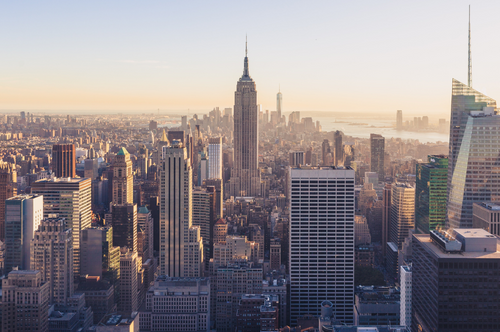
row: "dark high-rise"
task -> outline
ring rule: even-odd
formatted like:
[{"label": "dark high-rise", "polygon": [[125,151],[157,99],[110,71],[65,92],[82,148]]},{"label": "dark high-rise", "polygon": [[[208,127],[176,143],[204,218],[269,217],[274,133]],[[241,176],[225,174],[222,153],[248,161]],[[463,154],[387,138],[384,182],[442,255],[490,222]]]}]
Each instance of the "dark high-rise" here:
[{"label": "dark high-rise", "polygon": [[52,169],[56,177],[70,178],[74,178],[76,175],[75,159],[76,157],[75,148],[75,144],[54,144],[52,150]]},{"label": "dark high-rise", "polygon": [[378,134],[370,134],[370,151],[371,155],[370,172],[377,172],[380,182],[384,182],[385,178],[384,160],[385,156],[385,138]]},{"label": "dark high-rise", "polygon": [[334,132],[333,141],[334,147],[334,166],[341,166],[343,163],[343,150],[342,137],[342,133],[338,130]]},{"label": "dark high-rise", "polygon": [[412,255],[413,259],[412,274],[412,331],[445,332],[500,331],[500,316],[498,310],[500,306],[500,299],[498,288],[500,281],[500,253],[498,249],[500,242],[498,238],[481,229],[455,229],[446,233],[434,230],[427,234],[414,234],[412,241]]},{"label": "dark high-rise", "polygon": [[137,204],[127,204],[112,205],[112,222],[111,222],[113,229],[113,243],[115,246],[126,247],[130,250],[137,251]]}]

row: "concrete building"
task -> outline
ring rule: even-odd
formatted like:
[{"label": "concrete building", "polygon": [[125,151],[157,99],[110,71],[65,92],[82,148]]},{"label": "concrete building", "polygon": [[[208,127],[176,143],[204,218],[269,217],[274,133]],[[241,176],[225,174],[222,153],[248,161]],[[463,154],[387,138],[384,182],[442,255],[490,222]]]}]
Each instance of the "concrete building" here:
[{"label": "concrete building", "polygon": [[124,313],[131,313],[138,310],[139,306],[139,295],[138,274],[139,258],[137,252],[129,251],[127,247],[121,248],[120,263],[120,299],[118,305],[118,311]]},{"label": "concrete building", "polygon": [[208,332],[210,328],[210,280],[207,278],[173,278],[165,276],[159,276],[146,294],[146,302],[144,306],[140,311],[140,330],[145,332],[154,331],[176,332],[180,331],[201,332]]},{"label": "concrete building", "polygon": [[362,244],[370,244],[371,242],[370,229],[369,229],[366,217],[362,215],[355,215],[355,244],[356,246]]},{"label": "concrete building", "polygon": [[43,196],[37,195],[20,195],[5,200],[5,269],[7,274],[16,267],[21,270],[26,270],[30,269],[30,259],[31,255],[30,248],[31,243],[43,217],[44,206],[43,203]]},{"label": "concrete building", "polygon": [[230,188],[230,195],[235,197],[260,196],[261,186],[260,171],[258,167],[258,119],[257,96],[256,86],[249,74],[248,61],[247,53],[245,54],[243,74],[237,84],[237,89],[235,93],[234,116],[234,165],[231,171]]},{"label": "concrete building", "polygon": [[222,179],[207,179],[203,181],[202,187],[207,188],[207,191],[214,192],[215,198],[215,219],[217,220],[224,217],[223,202],[224,204],[224,187]]},{"label": "concrete building", "polygon": [[401,289],[400,302],[400,325],[405,326],[411,329],[412,305],[412,265],[405,265],[400,267],[400,285]]},{"label": "concrete building", "polygon": [[225,244],[228,229],[228,225],[224,219],[219,219],[215,224],[213,230],[213,244]]},{"label": "concrete building", "polygon": [[389,239],[389,232],[390,226],[391,210],[392,196],[391,198],[392,190],[392,186],[390,183],[386,183],[383,192],[383,198],[382,221],[382,253],[385,258],[386,252],[387,244],[390,240]]},{"label": "concrete building", "polygon": [[5,241],[5,201],[8,199],[17,195],[17,173],[15,164],[0,161],[0,241]]},{"label": "concrete building", "polygon": [[132,162],[130,159],[130,155],[126,149],[122,147],[118,152],[113,163],[112,168],[113,172],[112,183],[112,204],[133,204],[133,185]]},{"label": "concrete building", "polygon": [[253,264],[245,262],[237,262],[217,269],[216,286],[217,293],[216,298],[216,315],[215,319],[217,332],[233,332],[237,326],[236,315],[241,297],[246,294],[262,294],[262,280],[263,272],[261,266],[254,266]]},{"label": "concrete building", "polygon": [[139,332],[139,316],[138,312],[134,312],[129,315],[123,315],[111,314],[104,317],[99,325],[97,325],[95,331],[98,332]]},{"label": "concrete building", "polygon": [[241,297],[236,314],[236,332],[249,332],[254,331],[258,332],[263,331],[276,331],[279,324],[279,308],[278,297],[275,295],[261,294],[246,294]]},{"label": "concrete building", "polygon": [[413,255],[412,276],[412,331],[464,332],[469,331],[495,331],[500,329],[500,317],[497,313],[497,309],[500,305],[500,299],[497,295],[497,286],[500,282],[500,240],[495,236],[481,229],[463,229],[457,228],[447,232],[435,230],[428,235],[420,234],[414,234],[412,244]]},{"label": "concrete building", "polygon": [[48,283],[42,281],[42,275],[40,271],[24,270],[17,270],[9,273],[7,277],[2,280],[2,331],[31,332],[48,332],[48,324],[49,296],[50,288]]},{"label": "concrete building", "polygon": [[54,144],[52,148],[52,170],[56,177],[69,178],[75,178],[76,174],[76,168],[75,164],[76,160],[75,144]]},{"label": "concrete building", "polygon": [[273,276],[273,273],[269,273],[266,278],[262,283],[262,294],[266,294],[276,296],[278,297],[279,307],[278,305],[279,311],[279,327],[284,327],[289,325],[288,314],[288,289],[286,279],[281,277],[277,277]]},{"label": "concrete building", "polygon": [[275,238],[270,240],[270,251],[269,255],[270,259],[269,258],[270,265],[270,269],[273,270],[280,270],[281,268],[281,242],[279,238]]},{"label": "concrete building", "polygon": [[396,126],[396,130],[402,130],[403,128],[403,115],[402,110],[397,110]]},{"label": "concrete building", "polygon": [[400,292],[394,288],[386,287],[362,286],[358,286],[356,289],[354,310],[355,312],[355,325],[360,326],[393,325],[399,325],[400,319]]},{"label": "concrete building", "polygon": [[139,254],[142,258],[143,262],[145,262],[149,259],[153,259],[154,243],[154,231],[153,218],[151,213],[148,209],[144,206],[139,208],[137,215],[137,220],[138,230],[142,231],[144,235],[140,242],[141,244],[138,249]]},{"label": "concrete building", "polygon": [[259,246],[256,242],[247,240],[246,236],[226,236],[226,240],[222,243],[214,244],[214,254],[212,262],[213,267],[211,268],[215,271],[219,266],[224,266],[237,260],[246,260],[256,262],[258,261]]},{"label": "concrete building", "polygon": [[192,225],[200,227],[200,235],[202,238],[204,253],[203,251],[204,261],[204,270],[208,270],[209,259],[213,257],[212,249],[213,247],[213,240],[212,229],[215,223],[215,193],[196,186],[192,192],[192,215],[193,213]]},{"label": "concrete building", "polygon": [[117,306],[115,300],[114,286],[108,280],[101,280],[100,277],[88,276],[85,278],[81,278],[76,292],[85,294],[86,305],[92,308],[93,314],[93,323],[97,324],[101,322],[102,318],[109,314],[117,311]]},{"label": "concrete building", "polygon": [[305,165],[304,152],[302,151],[292,151],[290,152],[289,153],[289,166],[292,167],[297,167],[301,165]]},{"label": "concrete building", "polygon": [[500,235],[500,203],[494,202],[483,202],[479,203],[473,203],[473,227],[483,229],[488,232],[495,235]]},{"label": "concrete building", "polygon": [[32,184],[32,194],[43,195],[44,213],[45,218],[54,215],[65,220],[67,228],[71,228],[73,236],[73,244],[74,274],[76,279],[80,274],[80,253],[81,231],[91,226],[92,215],[91,214],[91,180],[86,178],[54,178],[50,179],[39,180]]},{"label": "concrete building", "polygon": [[47,218],[41,221],[39,228],[35,232],[34,237],[31,241],[31,270],[36,270],[41,271],[42,281],[49,283],[49,303],[56,303],[62,305],[68,305],[67,301],[74,293],[73,249],[73,238],[71,229],[65,228],[65,222],[63,218]]},{"label": "concrete building", "polygon": [[[341,167],[304,167],[289,169],[290,207],[290,257],[289,261],[290,281],[290,305],[291,325],[296,324],[299,316],[307,314],[319,316],[319,308],[318,304],[327,299],[333,299],[333,309],[336,319],[346,324],[353,324],[354,320],[353,308],[354,302],[354,169]],[[323,196],[327,203],[319,203],[319,195]],[[338,243],[337,238],[342,238],[344,242]]]},{"label": "concrete building", "polygon": [[[171,146],[163,146],[162,163],[160,173],[160,274],[175,277],[193,276],[197,277],[201,276],[203,260],[203,245],[198,227],[192,227],[192,174],[191,161],[188,157],[187,151],[183,144],[174,140]],[[198,271],[199,275],[192,275]]]}]

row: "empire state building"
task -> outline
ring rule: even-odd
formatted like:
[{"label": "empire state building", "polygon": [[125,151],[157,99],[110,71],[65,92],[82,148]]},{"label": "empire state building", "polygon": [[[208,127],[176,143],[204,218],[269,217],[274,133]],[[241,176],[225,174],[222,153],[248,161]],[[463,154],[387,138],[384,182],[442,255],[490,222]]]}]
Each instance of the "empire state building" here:
[{"label": "empire state building", "polygon": [[231,172],[230,187],[230,195],[236,197],[249,196],[253,197],[261,195],[261,186],[260,171],[258,167],[258,119],[257,96],[256,86],[249,74],[247,51],[246,49],[245,54],[243,74],[237,84],[237,89],[235,93],[234,118],[234,159],[233,168]]}]

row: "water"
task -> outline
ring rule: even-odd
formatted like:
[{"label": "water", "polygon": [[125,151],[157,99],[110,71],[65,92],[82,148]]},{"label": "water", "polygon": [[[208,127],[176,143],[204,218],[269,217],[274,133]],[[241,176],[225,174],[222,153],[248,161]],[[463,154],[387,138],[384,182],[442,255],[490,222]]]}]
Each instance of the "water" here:
[{"label": "water", "polygon": [[397,131],[393,128],[395,120],[382,118],[354,117],[339,117],[327,116],[325,117],[313,117],[313,121],[319,121],[322,127],[322,131],[331,131],[340,130],[346,135],[361,138],[369,138],[371,133],[376,134],[380,134],[386,138],[417,139],[422,143],[447,142],[449,141],[449,133],[427,132]]}]

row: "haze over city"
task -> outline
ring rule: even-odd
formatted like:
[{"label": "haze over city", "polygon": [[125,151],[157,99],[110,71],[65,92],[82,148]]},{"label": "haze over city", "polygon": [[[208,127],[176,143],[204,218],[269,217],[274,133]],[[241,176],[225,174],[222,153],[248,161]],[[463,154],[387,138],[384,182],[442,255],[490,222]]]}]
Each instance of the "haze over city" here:
[{"label": "haze over city", "polygon": [[[276,2],[171,2],[153,1],[142,3],[116,1],[73,3],[58,1],[30,2],[5,2],[0,9],[0,35],[3,51],[0,55],[0,112],[25,110],[76,114],[80,112],[145,112],[156,111],[181,113],[205,113],[215,106],[233,107],[234,80],[240,75],[246,34],[252,75],[259,83],[259,103],[266,109],[274,110],[275,96],[280,86],[284,97],[283,112],[312,111],[382,113],[393,113],[400,108],[407,114],[423,115],[448,114],[450,105],[450,82],[453,77],[465,82],[467,73],[467,12],[469,1],[424,1],[403,3],[395,1],[319,2],[311,4],[298,1]],[[499,47],[492,39],[492,31],[500,31],[498,1],[472,1],[472,54],[474,73],[474,87],[491,96],[500,95],[496,78],[500,68],[498,59]]]}]

